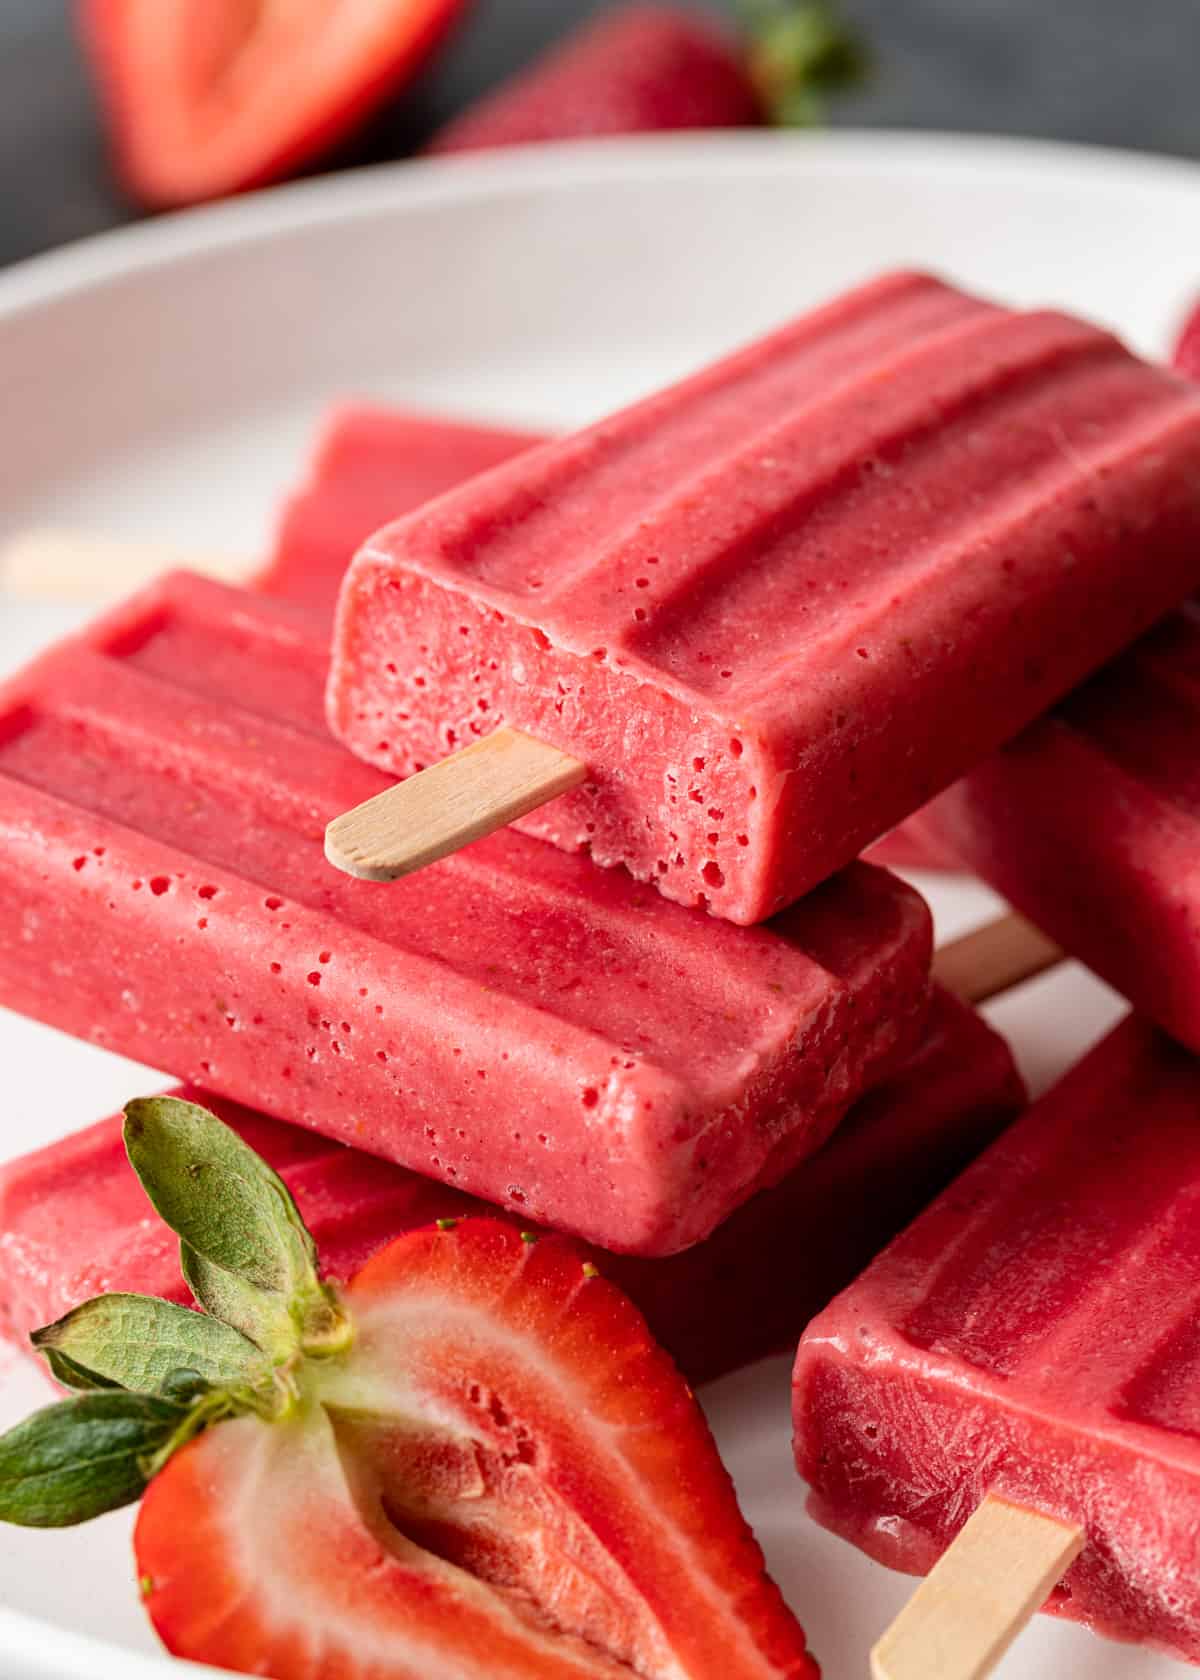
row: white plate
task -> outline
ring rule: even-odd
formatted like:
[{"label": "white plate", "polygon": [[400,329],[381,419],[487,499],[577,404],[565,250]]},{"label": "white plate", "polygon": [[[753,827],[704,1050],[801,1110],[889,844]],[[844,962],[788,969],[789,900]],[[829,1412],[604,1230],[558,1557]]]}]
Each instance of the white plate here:
[{"label": "white plate", "polygon": [[[1198,279],[1200,170],[1183,164],[1018,142],[873,133],[802,137],[748,135],[610,143],[382,169],[308,184],[90,242],[0,275],[0,525],[48,523],[240,548],[259,542],[316,414],[330,397],[352,392],[407,399],[486,418],[560,425],[594,415],[883,266],[919,263],[1018,301],[1058,301],[1118,325],[1142,348],[1162,351]],[[809,1523],[789,1464],[788,1363],[775,1360],[708,1390],[707,1407],[750,1516],[831,1680],[867,1674],[866,1652],[910,1587]],[[133,1591],[127,1514],[61,1535],[0,1531],[0,1668],[6,1680],[166,1676]],[[0,1059],[6,1087],[0,1155],[48,1141],[162,1082],[152,1073],[0,1012]],[[1077,970],[1041,981],[992,1011],[1040,1089],[1118,1013],[1113,996]],[[1002,1665],[1006,1680],[1165,1679],[1187,1671],[1161,1658],[1104,1643],[1076,1628],[1041,1618]],[[77,615],[0,603],[0,669],[11,666]],[[49,1396],[37,1374],[10,1355],[0,1372],[0,1428]],[[981,889],[933,887],[943,932],[980,920],[992,902]]]}]

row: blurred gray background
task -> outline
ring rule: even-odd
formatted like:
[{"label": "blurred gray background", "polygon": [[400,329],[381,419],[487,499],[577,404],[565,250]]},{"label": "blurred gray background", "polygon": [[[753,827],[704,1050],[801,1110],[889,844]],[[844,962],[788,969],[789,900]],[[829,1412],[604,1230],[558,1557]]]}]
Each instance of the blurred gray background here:
[{"label": "blurred gray background", "polygon": [[[833,120],[839,124],[963,129],[1057,137],[1200,156],[1200,0],[844,0],[844,11],[864,30],[877,62],[870,85],[838,101]],[[70,0],[0,0],[0,264],[133,218],[108,177],[97,116],[72,32]],[[332,165],[353,164],[397,156],[415,147],[437,125],[603,4],[605,0],[477,0],[466,23],[420,80]]]}]

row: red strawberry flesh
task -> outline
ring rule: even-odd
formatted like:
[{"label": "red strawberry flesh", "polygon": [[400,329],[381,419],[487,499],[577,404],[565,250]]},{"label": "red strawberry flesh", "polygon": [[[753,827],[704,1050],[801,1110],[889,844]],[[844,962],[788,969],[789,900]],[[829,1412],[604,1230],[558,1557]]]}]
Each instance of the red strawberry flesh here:
[{"label": "red strawberry flesh", "polygon": [[547,1675],[685,1680],[816,1676],[802,1633],[768,1576],[697,1405],[633,1306],[562,1238],[528,1242],[511,1225],[470,1219],[451,1231],[424,1230],[396,1240],[361,1272],[344,1294],[357,1334],[351,1355],[313,1370],[306,1399],[295,1418],[274,1426],[250,1418],[219,1426],[179,1454],[151,1485],[139,1517],[135,1543],[148,1609],[165,1643],[177,1654],[293,1680],[370,1676],[372,1680],[505,1680]]},{"label": "red strawberry flesh", "polygon": [[355,127],[410,78],[443,36],[464,0],[371,0],[365,4],[330,4],[328,0],[288,0],[287,4],[247,4],[247,0],[81,0],[80,27],[111,123],[118,171],[131,194],[152,206],[180,205],[268,183],[316,157]]}]

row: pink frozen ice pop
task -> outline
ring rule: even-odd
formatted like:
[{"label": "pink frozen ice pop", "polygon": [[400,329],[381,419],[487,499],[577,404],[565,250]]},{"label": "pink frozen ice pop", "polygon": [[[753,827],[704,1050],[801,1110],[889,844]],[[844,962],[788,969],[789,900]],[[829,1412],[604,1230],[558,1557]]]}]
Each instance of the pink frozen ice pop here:
[{"label": "pink frozen ice pop", "polygon": [[1200,1259],[1200,1063],[1139,1017],[1129,1017],[962,1176],[807,1328],[794,1375],[795,1455],[819,1520],[891,1567],[923,1574],[943,1562],[876,1654],[876,1674],[890,1680],[921,1673],[947,1680],[984,1674],[1022,1618],[1053,1591],[1048,1608],[1108,1634],[1200,1662]]},{"label": "pink frozen ice pop", "polygon": [[930,929],[924,902],[891,876],[859,864],[765,929],[724,927],[665,903],[652,889],[516,834],[505,834],[390,893],[335,873],[322,856],[322,830],[331,815],[388,785],[329,739],[320,717],[328,650],[322,614],[183,575],[169,578],[48,653],[0,691],[0,1001],[225,1096],[349,1142],[612,1249],[662,1255],[700,1240],[758,1188],[777,1181],[825,1140],[849,1106],[916,1041],[927,1001]]},{"label": "pink frozen ice pop", "polygon": [[[1155,815],[1148,792],[1140,797],[1130,777],[1119,787],[1114,760],[1097,738],[1095,767],[1088,773],[1081,753],[1069,754],[1063,741],[1054,746],[1052,729],[1034,727],[1020,745],[1020,751],[1041,764],[1035,801],[1025,804],[1035,788],[1019,789],[1013,768],[1016,754],[1006,756],[1007,771],[993,766],[976,778],[975,794],[960,790],[928,811],[920,811],[869,850],[870,860],[892,867],[954,871],[982,867],[975,859],[1004,849],[1002,836],[988,843],[989,818],[979,790],[988,778],[1009,785],[1016,808],[1005,815],[1006,831],[1018,839],[1013,858],[1001,867],[1014,877],[1016,900],[1040,904],[1062,928],[1063,937],[1076,949],[1077,930],[1103,936],[1104,918],[1093,915],[1090,906],[1067,909],[1075,894],[1063,887],[1067,875],[1073,876],[1080,855],[1093,859],[1095,846],[1105,847],[1105,821],[1097,822],[1097,806],[1107,806],[1110,818],[1130,800],[1141,809],[1139,847],[1154,850]],[[1135,675],[1136,656],[1127,658],[1097,679],[1092,691],[1110,690],[1115,710],[1127,707],[1135,724],[1128,737],[1133,742],[1140,712],[1152,709],[1142,691],[1149,677]],[[1194,647],[1195,635],[1180,624],[1147,642],[1145,652],[1155,649],[1186,693],[1190,660],[1181,647],[1192,642],[1192,689],[1199,670]],[[1200,307],[1195,305],[1179,330],[1172,353],[1172,366],[1189,378],[1200,382]],[[1161,919],[1140,894],[1129,919],[1143,934],[1133,939],[1150,969],[1156,967],[1156,939],[1148,930]],[[1139,973],[1127,955],[1101,948],[1096,966],[1109,976]],[[1158,858],[1146,859],[1150,883],[1160,906],[1169,886]],[[1181,782],[1190,778],[1187,745],[1175,727],[1168,731],[1179,759]],[[1157,1012],[1135,983],[1113,979],[1142,1008]],[[1055,827],[1067,826],[1053,837],[1039,832],[1046,809],[1043,800],[1056,810]],[[1087,816],[1072,822],[1068,816],[1083,779]],[[1115,873],[1103,896],[1107,907],[1113,904],[1110,894],[1121,890]],[[1037,857],[1053,847],[1061,866],[1056,880],[1052,856]],[[1197,1049],[1196,1028],[1188,1027],[1183,1033]],[[1133,779],[1138,775],[1137,753],[1130,765]],[[1174,801],[1176,819],[1184,818],[1180,802]],[[1147,715],[1146,738],[1155,726]]]},{"label": "pink frozen ice pop", "polygon": [[[979,1017],[945,993],[937,994],[920,1045],[890,1079],[860,1100],[828,1142],[775,1187],[761,1192],[701,1243],[674,1258],[646,1259],[591,1250],[596,1263],[637,1301],[656,1334],[693,1382],[707,1380],[794,1343],[805,1321],[1020,1110],[1023,1093],[1006,1045]],[[97,1292],[131,1290],[185,1301],[176,1241],[150,1210],[125,1158],[118,1119],[102,1122],[0,1169],[0,1328],[17,1341]],[[219,1112],[286,1178],[332,1276],[349,1277],[380,1247],[408,1228],[479,1209],[483,1205],[442,1184],[201,1092],[181,1093]]]},{"label": "pink frozen ice pop", "polygon": [[1000,752],[977,767],[910,821],[910,833],[930,846],[954,853],[1057,942],[1193,1049],[1200,1050],[1200,606],[1193,602],[1174,613]]},{"label": "pink frozen ice pop", "polygon": [[[1173,374],[1138,361],[1107,333],[1055,312],[1014,313],[922,276],[900,274],[858,289],[675,386],[581,432],[520,456],[375,535],[356,556],[341,593],[329,698],[332,727],[357,754],[402,777],[430,765],[436,794],[412,779],[371,815],[334,829],[329,855],[350,871],[388,879],[523,810],[526,830],[655,883],[665,895],[745,924],[759,921],[814,886],[1037,715],[1200,582],[1200,394]],[[488,738],[520,782],[506,790],[503,769],[480,794]],[[539,788],[537,746],[545,748],[546,784]],[[466,747],[453,773],[437,760]]]}]

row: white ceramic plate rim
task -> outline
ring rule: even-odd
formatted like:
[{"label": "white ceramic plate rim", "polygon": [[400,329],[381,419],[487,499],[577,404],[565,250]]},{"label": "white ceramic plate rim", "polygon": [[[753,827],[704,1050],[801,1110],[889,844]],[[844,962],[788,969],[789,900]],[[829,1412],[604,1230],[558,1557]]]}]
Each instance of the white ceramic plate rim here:
[{"label": "white ceramic plate rim", "polygon": [[[1163,213],[1200,210],[1200,167],[1188,161],[1104,148],[992,136],[873,129],[815,134],[725,133],[578,142],[513,149],[495,154],[400,162],[316,179],[127,227],[19,263],[0,275],[0,320],[12,321],[110,281],[187,262],[198,254],[255,244],[307,228],[334,227],[387,210],[482,202],[533,191],[561,192],[574,186],[740,177],[792,179],[816,176],[829,169],[904,182],[915,178],[971,181],[985,191],[989,182],[1024,177],[1041,190],[1082,194],[1123,188],[1162,199]],[[161,1680],[178,1669],[174,1659],[139,1653],[0,1606],[0,1651],[33,1680],[92,1680],[111,1673],[133,1680]]]},{"label": "white ceramic plate rim", "polygon": [[1116,186],[1167,196],[1198,194],[1200,166],[1188,160],[1102,147],[995,136],[880,129],[823,133],[751,131],[581,141],[514,148],[492,154],[403,161],[321,177],[128,226],[22,261],[0,274],[0,315],[6,318],[135,271],[146,271],[205,252],[266,240],[310,226],[334,226],[399,205],[456,204],[537,190],[561,191],[574,185],[736,175],[818,175],[830,168],[907,181],[916,175],[975,181],[1026,174],[1044,189],[1109,192]]}]

